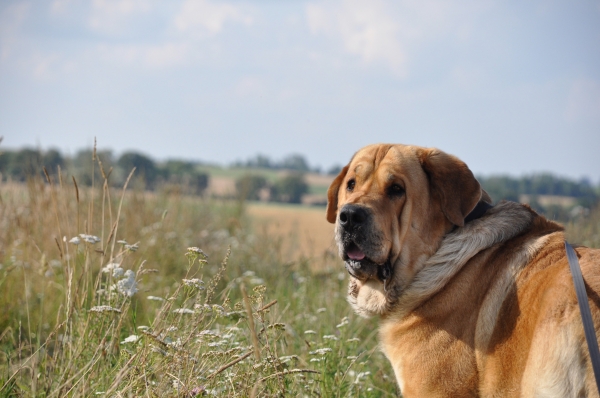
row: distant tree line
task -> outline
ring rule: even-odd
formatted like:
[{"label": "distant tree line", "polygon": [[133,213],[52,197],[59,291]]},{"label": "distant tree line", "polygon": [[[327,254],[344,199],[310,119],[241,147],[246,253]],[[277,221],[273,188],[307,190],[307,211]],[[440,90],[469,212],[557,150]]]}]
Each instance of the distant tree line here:
[{"label": "distant tree line", "polygon": [[482,186],[492,197],[495,201],[503,199],[515,201],[519,201],[520,195],[529,195],[536,196],[543,195],[564,196],[576,198],[577,204],[589,208],[598,202],[599,196],[598,187],[593,186],[589,180],[583,179],[576,181],[562,177],[558,177],[548,173],[533,175],[516,178],[507,176],[477,177]]},{"label": "distant tree line", "polygon": [[73,176],[79,185],[90,186],[94,180],[99,184],[103,183],[105,175],[111,186],[122,186],[131,172],[135,168],[131,182],[133,186],[151,190],[161,188],[182,190],[186,193],[201,194],[207,188],[209,180],[208,174],[198,169],[200,163],[177,160],[169,160],[165,162],[158,163],[148,156],[132,151],[123,153],[120,157],[115,157],[111,151],[105,150],[96,151],[96,160],[93,159],[93,150],[81,150],[71,157],[62,155],[59,151],[52,149],[45,151],[34,150],[26,148],[14,151],[4,150],[0,152],[0,171],[3,180],[9,179],[19,182],[24,182],[29,177],[42,174],[44,169],[50,174],[55,175],[60,168],[64,176]]},{"label": "distant tree line", "polygon": [[235,183],[237,193],[240,198],[246,200],[257,200],[290,203],[301,203],[302,197],[308,192],[309,187],[305,180],[303,173],[293,171],[281,177],[272,184],[265,176],[257,174],[246,174],[238,178]]},{"label": "distant tree line", "polygon": [[301,154],[292,154],[287,156],[280,161],[275,161],[264,155],[258,154],[245,161],[237,161],[232,164],[232,167],[243,168],[257,168],[281,170],[292,170],[300,172],[307,172],[312,171],[306,159]]},{"label": "distant tree line", "polygon": [[[173,160],[158,162],[143,154],[133,151],[126,152],[117,157],[109,150],[97,150],[93,161],[93,150],[82,150],[71,156],[65,156],[55,149],[43,151],[26,148],[19,150],[0,150],[0,173],[3,180],[11,180],[21,182],[34,175],[43,176],[44,167],[49,174],[56,174],[58,169],[62,170],[63,175],[73,176],[80,185],[91,185],[93,181],[101,184],[105,175],[112,186],[122,186],[133,168],[136,170],[130,183],[135,187],[152,190],[159,188],[177,190],[192,194],[202,194],[208,186],[209,176],[200,162]],[[504,200],[520,201],[522,195],[530,195],[532,207],[544,212],[553,212],[557,214],[564,210],[557,207],[549,208],[540,205],[536,198],[547,195],[570,197],[575,199],[575,205],[590,208],[598,204],[600,197],[600,190],[587,179],[575,180],[544,173],[518,178],[507,176],[477,177],[483,187],[495,201]],[[260,170],[250,170],[235,181],[236,193],[239,198],[250,200],[263,200],[292,203],[299,203],[310,188],[303,176],[312,169],[302,155],[294,154],[285,157],[281,162],[276,162],[263,155],[257,155],[244,162],[236,162],[231,166],[252,169],[265,169],[288,170],[275,181],[268,180]],[[336,175],[342,168],[338,166],[334,166],[326,174]]]},{"label": "distant tree line", "polygon": [[[324,171],[319,166],[311,167],[303,155],[297,154],[291,154],[285,157],[280,161],[275,161],[265,155],[258,154],[244,161],[239,160],[231,164],[232,167],[241,168],[254,168],[261,169],[284,170],[290,170],[304,173],[308,172],[321,173]],[[337,175],[342,170],[342,166],[338,165],[334,165],[324,172],[325,174],[332,175]]]}]

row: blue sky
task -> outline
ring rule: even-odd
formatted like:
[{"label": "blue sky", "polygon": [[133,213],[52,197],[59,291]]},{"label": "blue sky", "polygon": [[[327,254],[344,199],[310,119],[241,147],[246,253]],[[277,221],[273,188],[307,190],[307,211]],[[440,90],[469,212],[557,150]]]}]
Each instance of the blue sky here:
[{"label": "blue sky", "polygon": [[93,0],[15,1],[0,1],[0,131],[4,147],[56,147],[69,154],[92,145],[95,136],[100,148],[141,151],[157,159],[180,158],[225,164],[261,153],[276,160],[292,153],[301,153],[313,164],[326,168],[347,162],[355,150],[371,142],[391,142],[434,146],[463,158],[477,174],[507,173],[517,175],[545,171],[577,178],[585,176],[600,182],[600,3],[596,1],[493,1],[395,0],[346,1],[256,0],[252,1],[176,0]]}]

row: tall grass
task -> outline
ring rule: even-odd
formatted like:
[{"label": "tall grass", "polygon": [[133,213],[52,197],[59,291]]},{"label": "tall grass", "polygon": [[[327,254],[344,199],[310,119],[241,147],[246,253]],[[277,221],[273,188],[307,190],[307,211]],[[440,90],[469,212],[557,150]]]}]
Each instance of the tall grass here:
[{"label": "tall grass", "polygon": [[111,189],[105,177],[89,189],[58,173],[45,179],[31,179],[26,186],[1,184],[0,188],[0,309],[0,395],[5,396],[297,396],[397,396],[393,373],[377,347],[375,322],[356,318],[345,301],[346,283],[343,269],[317,274],[310,273],[310,259],[288,263],[281,252],[283,238],[256,234],[245,214],[243,203],[227,203],[178,195]]}]

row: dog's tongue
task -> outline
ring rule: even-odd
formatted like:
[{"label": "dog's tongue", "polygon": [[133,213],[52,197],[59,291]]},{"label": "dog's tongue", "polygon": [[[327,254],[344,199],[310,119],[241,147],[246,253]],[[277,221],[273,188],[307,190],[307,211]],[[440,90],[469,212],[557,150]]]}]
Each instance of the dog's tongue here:
[{"label": "dog's tongue", "polygon": [[348,250],[347,253],[348,257],[352,260],[359,261],[365,258],[365,254],[354,244],[352,244]]}]

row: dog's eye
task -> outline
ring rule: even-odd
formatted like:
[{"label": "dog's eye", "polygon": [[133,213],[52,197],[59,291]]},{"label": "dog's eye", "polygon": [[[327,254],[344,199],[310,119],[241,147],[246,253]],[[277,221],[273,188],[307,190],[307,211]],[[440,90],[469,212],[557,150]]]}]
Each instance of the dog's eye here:
[{"label": "dog's eye", "polygon": [[355,181],[356,180],[352,179],[348,181],[347,186],[347,190],[349,191],[353,191],[353,190],[355,186]]},{"label": "dog's eye", "polygon": [[397,184],[392,184],[388,189],[388,195],[393,196],[400,196],[404,194],[405,193],[404,189],[401,185]]}]

